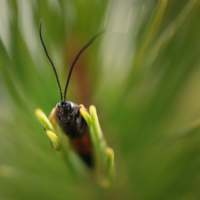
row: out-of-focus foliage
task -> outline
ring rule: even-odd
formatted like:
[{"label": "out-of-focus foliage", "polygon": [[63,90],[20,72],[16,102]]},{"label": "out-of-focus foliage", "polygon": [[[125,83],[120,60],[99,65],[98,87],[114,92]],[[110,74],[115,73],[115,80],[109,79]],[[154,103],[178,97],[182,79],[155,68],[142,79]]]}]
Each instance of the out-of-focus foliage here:
[{"label": "out-of-focus foliage", "polygon": [[[200,47],[200,0],[91,0],[87,1],[73,0],[50,0],[46,1],[32,0],[0,0],[0,199],[53,199],[154,199],[200,199],[200,193]],[[49,52],[57,68],[62,87],[65,85],[69,68],[78,51],[95,34],[102,29],[107,31],[93,43],[80,58],[73,72],[67,96],[67,100],[83,104],[87,107],[92,104],[96,105],[101,127],[109,144],[115,151],[116,180],[112,189],[103,189],[93,181],[72,176],[70,169],[55,153],[34,114],[34,110],[39,107],[48,114],[60,99],[60,95],[52,68],[46,57],[39,39],[39,23],[43,18],[43,38]]]}]

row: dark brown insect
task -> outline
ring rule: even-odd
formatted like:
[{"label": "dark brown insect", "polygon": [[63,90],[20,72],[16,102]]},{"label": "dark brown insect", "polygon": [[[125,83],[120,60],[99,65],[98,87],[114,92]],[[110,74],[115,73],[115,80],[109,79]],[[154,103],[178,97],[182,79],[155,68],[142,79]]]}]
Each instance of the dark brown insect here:
[{"label": "dark brown insect", "polygon": [[69,82],[72,72],[72,71],[77,60],[81,54],[99,35],[103,33],[104,32],[101,32],[97,34],[80,50],[72,64],[71,68],[70,69],[64,93],[64,101],[63,99],[63,95],[60,83],[56,69],[53,62],[50,57],[48,53],[42,38],[41,30],[42,24],[42,20],[41,22],[39,32],[41,41],[46,54],[53,68],[59,88],[61,97],[61,101],[57,104],[55,108],[53,108],[49,117],[50,120],[53,119],[53,125],[55,129],[56,127],[56,120],[60,125],[61,127],[64,132],[71,140],[71,142],[76,152],[89,167],[93,167],[94,163],[93,156],[93,149],[90,138],[89,131],[86,121],[85,121],[80,112],[80,108],[85,106],[75,104],[66,100],[66,95]]}]

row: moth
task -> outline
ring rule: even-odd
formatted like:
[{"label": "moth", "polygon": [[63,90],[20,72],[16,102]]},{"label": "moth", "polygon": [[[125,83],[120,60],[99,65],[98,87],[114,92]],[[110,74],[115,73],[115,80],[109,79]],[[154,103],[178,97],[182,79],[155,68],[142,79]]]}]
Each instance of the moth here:
[{"label": "moth", "polygon": [[88,125],[83,117],[80,112],[80,108],[85,106],[81,105],[78,105],[72,102],[66,100],[66,96],[69,83],[72,72],[76,62],[77,61],[79,57],[86,48],[91,45],[94,40],[100,35],[104,32],[101,32],[98,33],[79,51],[72,64],[69,72],[64,92],[64,97],[57,72],[54,64],[48,53],[42,37],[42,22],[41,20],[39,31],[40,39],[46,55],[52,66],[55,74],[61,97],[61,101],[57,104],[55,108],[53,108],[49,117],[50,120],[53,119],[53,125],[55,129],[56,127],[56,121],[60,125],[63,131],[70,139],[73,147],[76,152],[85,163],[87,166],[92,167],[94,166],[93,153],[93,149],[90,137]]}]

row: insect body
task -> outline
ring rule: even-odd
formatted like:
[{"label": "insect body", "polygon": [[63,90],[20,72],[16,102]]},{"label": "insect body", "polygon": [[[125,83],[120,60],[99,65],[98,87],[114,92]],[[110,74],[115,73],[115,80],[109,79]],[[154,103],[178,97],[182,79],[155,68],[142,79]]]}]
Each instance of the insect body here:
[{"label": "insect body", "polygon": [[72,144],[76,151],[79,155],[88,165],[89,166],[93,166],[92,153],[92,147],[90,139],[89,130],[86,122],[82,116],[79,111],[81,106],[79,106],[71,102],[63,101],[65,102],[58,103],[56,106],[56,119],[62,128],[65,134],[69,136],[71,140]]},{"label": "insect body", "polygon": [[63,99],[63,95],[60,83],[55,66],[48,53],[42,38],[41,30],[42,24],[42,20],[41,22],[39,32],[41,41],[46,54],[53,68],[59,88],[61,97],[61,100],[52,111],[49,117],[50,120],[53,119],[53,123],[54,129],[56,126],[56,120],[60,125],[61,127],[64,132],[71,140],[73,146],[75,150],[85,163],[90,167],[92,167],[94,163],[93,162],[92,156],[93,150],[90,138],[89,131],[86,121],[85,121],[80,112],[80,108],[85,106],[75,104],[66,100],[66,95],[68,86],[72,71],[77,60],[83,51],[103,32],[101,32],[94,36],[79,52],[71,66],[68,77],[64,93],[64,101]]}]

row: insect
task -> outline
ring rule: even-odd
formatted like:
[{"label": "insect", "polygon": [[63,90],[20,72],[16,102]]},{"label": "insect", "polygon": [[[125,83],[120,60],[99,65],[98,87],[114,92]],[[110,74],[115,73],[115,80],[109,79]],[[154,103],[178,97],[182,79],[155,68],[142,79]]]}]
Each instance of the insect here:
[{"label": "insect", "polygon": [[68,76],[64,92],[64,101],[63,98],[63,93],[55,66],[48,53],[42,37],[41,28],[42,30],[42,22],[41,20],[39,31],[40,39],[47,57],[51,64],[53,68],[56,78],[60,93],[61,99],[61,101],[57,104],[55,108],[53,108],[49,117],[50,120],[53,119],[53,125],[55,129],[56,127],[56,121],[58,122],[62,129],[65,134],[69,137],[74,148],[77,153],[81,158],[89,167],[93,167],[94,163],[93,156],[93,148],[91,142],[88,125],[82,116],[80,112],[80,108],[84,106],[82,105],[78,105],[68,101],[66,99],[67,90],[72,72],[76,62],[81,54],[99,35],[103,33],[104,32],[101,32],[95,35],[79,52],[75,58],[71,66]]}]

